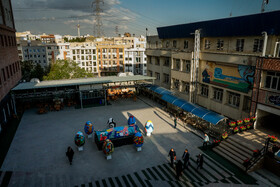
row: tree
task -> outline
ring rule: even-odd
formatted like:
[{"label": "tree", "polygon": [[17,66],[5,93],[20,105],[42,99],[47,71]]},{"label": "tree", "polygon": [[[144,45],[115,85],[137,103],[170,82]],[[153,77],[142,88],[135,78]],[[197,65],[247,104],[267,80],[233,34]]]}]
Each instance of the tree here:
[{"label": "tree", "polygon": [[37,79],[42,80],[44,75],[46,75],[48,73],[48,69],[46,67],[46,70],[43,69],[40,64],[36,63],[35,63],[32,61],[25,61],[21,62],[22,79],[22,80],[29,81],[33,78],[39,78]]},{"label": "tree", "polygon": [[44,80],[52,80],[69,79],[82,78],[89,77],[93,77],[93,75],[92,73],[88,73],[85,69],[80,68],[77,63],[73,61],[62,60],[58,60],[52,64],[49,72],[48,75],[43,77]]}]

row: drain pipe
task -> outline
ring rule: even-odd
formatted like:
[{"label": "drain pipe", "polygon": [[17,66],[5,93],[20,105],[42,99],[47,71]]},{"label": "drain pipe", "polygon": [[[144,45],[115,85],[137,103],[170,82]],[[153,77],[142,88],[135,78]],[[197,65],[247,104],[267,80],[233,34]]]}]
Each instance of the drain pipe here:
[{"label": "drain pipe", "polygon": [[276,57],[279,53],[279,52],[280,46],[277,51],[277,48],[280,43],[280,42],[276,42],[275,44],[274,53],[273,57]]},{"label": "drain pipe", "polygon": [[264,36],[264,44],[263,49],[262,56],[265,57],[267,45],[267,39],[268,37],[267,32],[263,31],[265,32],[262,32],[262,36]]}]

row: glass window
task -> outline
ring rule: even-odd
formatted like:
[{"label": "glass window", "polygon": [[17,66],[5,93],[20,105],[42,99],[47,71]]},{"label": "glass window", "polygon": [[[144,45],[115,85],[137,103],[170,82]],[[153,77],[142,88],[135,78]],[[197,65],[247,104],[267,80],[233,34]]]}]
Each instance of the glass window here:
[{"label": "glass window", "polygon": [[190,60],[185,60],[185,69],[186,67],[185,71],[188,73],[189,73],[191,68],[191,64]]},{"label": "glass window", "polygon": [[217,41],[217,50],[223,50],[224,42],[223,40],[219,39]]},{"label": "glass window", "polygon": [[223,89],[215,88],[213,88],[213,98],[214,100],[222,102],[223,96]]},{"label": "glass window", "polygon": [[185,40],[184,43],[184,49],[187,49],[188,47],[188,40]]},{"label": "glass window", "polygon": [[244,39],[237,39],[236,46],[236,51],[241,52],[243,52],[244,46]]},{"label": "glass window", "polygon": [[228,104],[235,107],[239,107],[240,103],[240,94],[235,93],[231,92],[228,92]]},{"label": "glass window", "polygon": [[169,74],[164,74],[164,83],[168,84],[169,82]]},{"label": "glass window", "polygon": [[177,79],[173,79],[174,88],[177,90],[179,90],[179,80]]},{"label": "glass window", "polygon": [[265,88],[276,90],[280,91],[280,73],[272,72],[267,72],[265,83]]},{"label": "glass window", "polygon": [[177,41],[175,40],[173,40],[173,48],[176,48],[177,46]]},{"label": "glass window", "polygon": [[180,70],[180,59],[175,59],[175,68],[176,70]]},{"label": "glass window", "polygon": [[202,92],[200,92],[202,96],[204,96],[208,97],[209,89],[208,85],[201,84],[201,90],[200,91]]},{"label": "glass window", "polygon": [[263,48],[263,40],[261,39],[254,39],[253,53],[254,52],[262,52]]},{"label": "glass window", "polygon": [[204,49],[210,49],[210,41],[206,39],[205,40],[205,44]]}]

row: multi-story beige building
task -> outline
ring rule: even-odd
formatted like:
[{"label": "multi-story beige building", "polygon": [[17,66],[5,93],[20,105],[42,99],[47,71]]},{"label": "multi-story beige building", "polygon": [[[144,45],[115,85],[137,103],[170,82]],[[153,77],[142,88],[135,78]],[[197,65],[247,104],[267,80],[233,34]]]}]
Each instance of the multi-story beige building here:
[{"label": "multi-story beige building", "polygon": [[147,37],[147,44],[148,48],[146,52],[147,58],[147,75],[156,77],[155,84],[172,90],[180,97],[226,116],[233,119],[241,119],[249,116],[252,92],[253,78],[255,70],[256,58],[259,56],[279,56],[279,52],[275,52],[277,44],[280,39],[280,27],[276,18],[280,16],[280,11],[273,12],[207,21],[158,28],[158,36]]},{"label": "multi-story beige building", "polygon": [[107,40],[107,41],[96,42],[97,59],[98,65],[98,72],[99,76],[113,75],[124,71],[124,48],[127,46],[120,44],[118,44],[113,41],[111,41]]},{"label": "multi-story beige building", "polygon": [[77,63],[78,63],[79,66],[84,69],[88,72],[90,72],[96,75],[98,75],[98,68],[96,56],[96,48],[95,43],[91,42],[84,42],[80,43],[76,42],[78,43],[70,43],[69,47],[70,49],[70,56],[69,58]]}]

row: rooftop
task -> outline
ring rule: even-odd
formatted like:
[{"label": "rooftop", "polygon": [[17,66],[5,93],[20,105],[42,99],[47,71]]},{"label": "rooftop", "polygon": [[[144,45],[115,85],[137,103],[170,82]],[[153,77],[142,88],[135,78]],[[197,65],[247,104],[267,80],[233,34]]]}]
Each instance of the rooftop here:
[{"label": "rooftop", "polygon": [[263,31],[266,31],[268,35],[280,35],[280,25],[278,19],[280,16],[280,11],[274,11],[270,12],[250,15],[235,17],[226,18],[214,20],[204,21],[192,23],[161,27],[157,28],[158,34],[160,39],[177,38],[184,38],[193,37],[193,34],[197,29],[201,29],[201,37],[220,37],[243,36],[261,36]]}]

